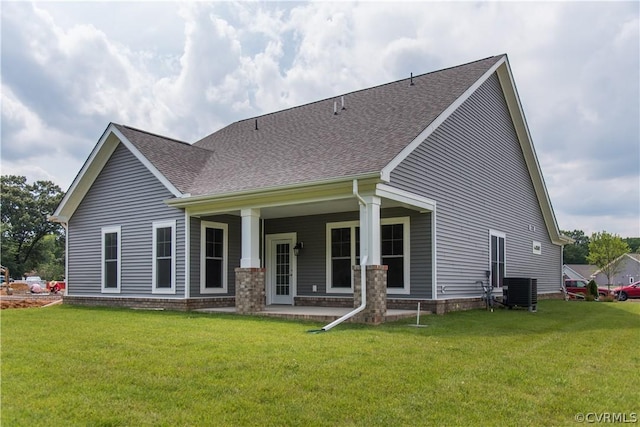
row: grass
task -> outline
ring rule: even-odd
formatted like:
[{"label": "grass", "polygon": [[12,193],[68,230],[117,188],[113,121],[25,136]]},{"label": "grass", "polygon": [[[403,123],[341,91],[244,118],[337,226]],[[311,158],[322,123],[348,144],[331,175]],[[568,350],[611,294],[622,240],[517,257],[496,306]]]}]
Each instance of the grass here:
[{"label": "grass", "polygon": [[326,333],[309,334],[321,324],[237,316],[60,306],[41,309],[3,310],[2,315],[1,426],[90,426],[301,425],[308,426],[435,425],[573,425],[576,413],[638,413],[638,367],[640,360],[640,303],[613,303],[541,301],[537,314],[519,310],[476,311],[422,317],[425,328],[408,327],[414,320],[378,326],[342,325]]}]

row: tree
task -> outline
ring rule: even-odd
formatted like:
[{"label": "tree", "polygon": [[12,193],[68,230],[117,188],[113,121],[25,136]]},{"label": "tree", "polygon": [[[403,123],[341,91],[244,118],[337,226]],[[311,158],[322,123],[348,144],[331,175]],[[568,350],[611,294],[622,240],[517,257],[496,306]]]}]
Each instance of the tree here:
[{"label": "tree", "polygon": [[640,237],[637,237],[633,238],[624,238],[623,241],[628,244],[629,248],[630,248],[630,252],[635,253],[640,253]]},{"label": "tree", "polygon": [[621,256],[629,252],[629,246],[617,235],[608,233],[604,231],[600,233],[593,233],[589,245],[589,253],[587,260],[592,264],[598,266],[607,277],[607,280],[609,291],[612,279],[619,271],[621,267]]},{"label": "tree", "polygon": [[564,248],[563,256],[565,264],[587,264],[587,258],[589,251],[589,237],[585,235],[582,230],[575,230],[571,231],[562,231],[562,234],[572,238],[574,240],[574,244],[566,245]]},{"label": "tree", "polygon": [[0,263],[8,267],[13,275],[19,276],[23,275],[25,271],[36,268],[42,259],[42,239],[49,235],[59,236],[63,235],[63,229],[59,224],[48,221],[47,217],[52,214],[62,199],[64,194],[58,186],[49,181],[37,181],[32,184],[27,183],[26,177],[22,176],[7,175],[0,177],[1,191],[0,189],[1,205],[0,209],[1,223],[2,251]]}]

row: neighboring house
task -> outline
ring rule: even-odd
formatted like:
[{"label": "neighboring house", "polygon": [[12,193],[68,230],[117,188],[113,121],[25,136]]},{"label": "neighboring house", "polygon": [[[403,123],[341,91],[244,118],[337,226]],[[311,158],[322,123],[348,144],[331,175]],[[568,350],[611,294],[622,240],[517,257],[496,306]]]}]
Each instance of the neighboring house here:
[{"label": "neighboring house", "polygon": [[593,278],[595,273],[598,269],[598,267],[594,265],[582,264],[565,264],[563,267],[563,274],[565,279],[569,279],[584,280],[589,281]]},{"label": "neighboring house", "polygon": [[627,285],[636,281],[640,280],[640,254],[636,253],[627,253],[616,259],[614,262],[619,262],[621,266],[617,269],[617,273],[612,278],[610,283],[609,283],[606,275],[602,269],[595,272],[594,274],[596,283],[599,285],[605,285],[609,284],[618,286],[621,285]]},{"label": "neighboring house", "polygon": [[483,293],[478,282],[489,280],[499,288],[504,276],[535,278],[539,294],[558,293],[562,279],[562,245],[571,242],[560,234],[505,54],[237,122],[191,144],[112,123],[107,127],[52,218],[67,228],[67,303],[170,307],[180,309],[234,305],[240,314],[261,311],[267,304],[349,306],[360,300],[359,276],[352,266],[366,264],[368,305],[377,324],[388,308],[415,308],[417,303],[439,312],[463,306]]}]

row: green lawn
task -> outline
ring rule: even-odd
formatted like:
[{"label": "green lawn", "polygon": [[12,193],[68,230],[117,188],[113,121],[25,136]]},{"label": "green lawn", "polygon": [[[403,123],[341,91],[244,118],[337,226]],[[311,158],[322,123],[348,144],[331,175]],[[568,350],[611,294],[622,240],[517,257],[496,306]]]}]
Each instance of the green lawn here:
[{"label": "green lawn", "polygon": [[574,425],[577,413],[640,413],[640,302],[617,303],[541,301],[536,314],[521,310],[474,311],[422,317],[424,329],[407,326],[416,319],[373,327],[345,324],[325,333],[307,333],[321,324],[238,316],[57,306],[48,308],[2,310],[1,426],[82,426],[315,425],[339,426],[492,425]]}]

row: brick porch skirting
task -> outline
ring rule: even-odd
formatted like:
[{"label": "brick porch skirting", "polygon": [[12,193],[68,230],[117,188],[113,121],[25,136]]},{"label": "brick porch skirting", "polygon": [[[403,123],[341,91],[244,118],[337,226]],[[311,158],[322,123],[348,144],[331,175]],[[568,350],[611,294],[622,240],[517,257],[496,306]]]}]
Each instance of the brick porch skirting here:
[{"label": "brick porch skirting", "polygon": [[118,307],[142,309],[155,310],[164,310],[187,311],[203,308],[232,307],[235,305],[235,297],[229,297],[201,298],[179,299],[159,298],[123,297],[108,297],[98,296],[94,297],[84,296],[63,296],[63,304],[86,306],[97,306]]}]

